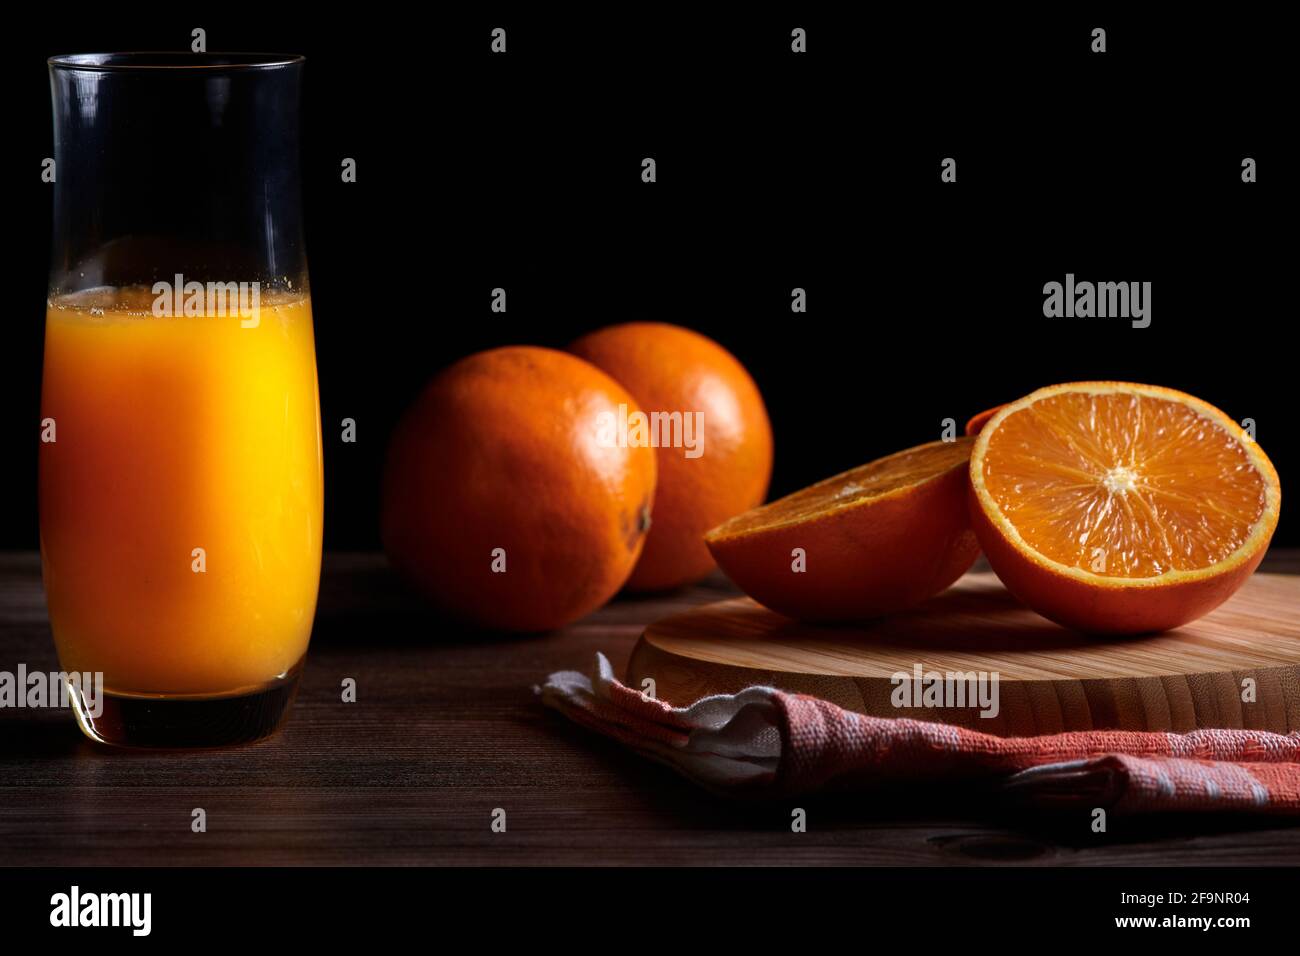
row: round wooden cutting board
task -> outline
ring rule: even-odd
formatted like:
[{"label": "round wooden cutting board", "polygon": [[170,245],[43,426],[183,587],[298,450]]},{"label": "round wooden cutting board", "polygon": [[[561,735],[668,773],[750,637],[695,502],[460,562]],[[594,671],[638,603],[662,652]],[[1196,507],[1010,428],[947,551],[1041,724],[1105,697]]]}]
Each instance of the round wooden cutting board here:
[{"label": "round wooden cutting board", "polygon": [[[1182,731],[1200,728],[1255,728],[1284,733],[1300,730],[1300,576],[1255,574],[1234,598],[1206,617],[1170,632],[1132,638],[1092,637],[1057,626],[1016,602],[991,572],[969,573],[951,588],[914,611],[857,626],[817,626],[787,619],[743,598],[707,605],[650,624],[639,641],[628,664],[627,685],[641,690],[651,678],[655,696],[680,706],[710,694],[733,692],[756,683],[818,696],[860,713],[886,717],[907,717],[956,724],[1002,736],[1020,736],[1099,728]],[[990,683],[985,682],[985,706],[895,706],[898,673],[908,674],[907,691],[931,689],[930,703],[947,674],[997,674],[997,715],[987,717]],[[945,703],[957,703],[956,687],[970,688],[966,677],[944,685]]]}]

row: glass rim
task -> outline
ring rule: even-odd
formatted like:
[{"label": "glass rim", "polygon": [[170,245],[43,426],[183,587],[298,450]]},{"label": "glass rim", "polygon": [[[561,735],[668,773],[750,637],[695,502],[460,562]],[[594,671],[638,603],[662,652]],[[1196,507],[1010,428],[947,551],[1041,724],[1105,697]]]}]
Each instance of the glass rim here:
[{"label": "glass rim", "polygon": [[250,53],[195,53],[176,51],[134,51],[130,52],[67,54],[51,56],[46,62],[51,69],[110,73],[146,71],[190,71],[221,72],[276,69],[300,65],[305,62],[305,56],[298,54]]}]

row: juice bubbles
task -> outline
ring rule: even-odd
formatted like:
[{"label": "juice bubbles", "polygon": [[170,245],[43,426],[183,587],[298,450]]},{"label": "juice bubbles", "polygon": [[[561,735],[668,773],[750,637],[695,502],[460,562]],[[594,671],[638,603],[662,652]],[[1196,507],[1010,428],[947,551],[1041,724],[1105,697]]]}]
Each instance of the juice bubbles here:
[{"label": "juice bubbles", "polygon": [[294,672],[307,649],[317,597],[321,550],[323,489],[319,411],[310,298],[263,291],[256,322],[238,314],[157,316],[150,311],[155,297],[144,287],[94,289],[50,299],[46,324],[40,457],[40,525],[44,579],[53,632],[63,670],[101,672],[109,695],[220,696],[253,693]]}]

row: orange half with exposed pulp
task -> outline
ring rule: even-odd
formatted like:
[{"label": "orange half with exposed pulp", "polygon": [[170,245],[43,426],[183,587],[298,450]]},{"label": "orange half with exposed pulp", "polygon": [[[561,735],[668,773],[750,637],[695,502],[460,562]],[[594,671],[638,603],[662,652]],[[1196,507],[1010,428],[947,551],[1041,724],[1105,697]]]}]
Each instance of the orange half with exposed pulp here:
[{"label": "orange half with exposed pulp", "polygon": [[1097,633],[1140,633],[1171,628],[1203,616],[1231,596],[1260,564],[1276,525],[1280,508],[1280,481],[1271,463],[1254,439],[1222,411],[1188,394],[1156,386],[1116,382],[1084,382],[1047,387],[1000,408],[978,433],[970,464],[972,522],[990,564],[1009,590],[1028,606],[1064,626]]},{"label": "orange half with exposed pulp", "polygon": [[718,564],[740,588],[763,605],[785,615],[809,621],[853,620],[878,616],[911,607],[949,586],[971,566],[979,552],[970,524],[967,500],[969,457],[975,440],[966,437],[922,445],[879,459],[732,518],[705,535],[705,541]]},{"label": "orange half with exposed pulp", "polygon": [[999,405],[976,414],[971,417],[966,424],[964,434],[968,436],[977,436],[982,429],[991,419],[995,415],[1005,406]]}]

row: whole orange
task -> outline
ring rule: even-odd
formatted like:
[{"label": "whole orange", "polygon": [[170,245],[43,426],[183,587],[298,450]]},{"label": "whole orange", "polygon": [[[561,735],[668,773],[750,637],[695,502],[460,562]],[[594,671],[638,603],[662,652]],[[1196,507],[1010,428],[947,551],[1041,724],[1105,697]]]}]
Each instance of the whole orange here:
[{"label": "whole orange", "polygon": [[482,627],[515,631],[541,631],[563,626],[600,606],[621,588],[641,552],[649,522],[655,482],[655,458],[652,448],[619,446],[608,439],[609,420],[636,402],[623,387],[591,364],[563,352],[535,347],[505,347],[478,353],[456,363],[434,378],[401,420],[390,443],[383,482],[381,524],[383,542],[392,564],[442,609]]},{"label": "whole orange", "polygon": [[607,327],[579,338],[569,349],[607,372],[628,389],[651,419],[650,436],[657,442],[658,474],[653,523],[643,552],[629,580],[628,588],[641,591],[662,590],[698,581],[716,566],[703,538],[706,531],[764,501],[774,460],[770,420],[757,386],[742,364],[718,343],[694,331],[667,323],[635,322]]}]

